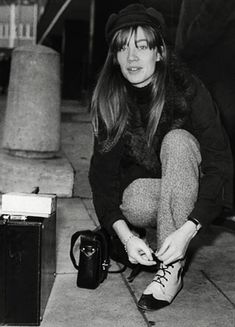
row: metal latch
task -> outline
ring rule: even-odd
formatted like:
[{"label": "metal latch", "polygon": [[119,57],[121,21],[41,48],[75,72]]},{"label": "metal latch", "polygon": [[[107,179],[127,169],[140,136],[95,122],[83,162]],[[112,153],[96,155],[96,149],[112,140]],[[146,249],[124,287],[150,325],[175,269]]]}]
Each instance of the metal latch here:
[{"label": "metal latch", "polygon": [[2,217],[4,220],[17,221],[25,221],[27,218],[27,216],[23,215],[15,215],[3,214]]}]

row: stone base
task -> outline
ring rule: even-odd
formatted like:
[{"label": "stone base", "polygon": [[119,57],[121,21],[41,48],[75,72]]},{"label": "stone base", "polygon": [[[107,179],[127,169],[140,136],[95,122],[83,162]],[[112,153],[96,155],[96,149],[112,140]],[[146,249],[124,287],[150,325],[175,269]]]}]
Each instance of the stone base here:
[{"label": "stone base", "polygon": [[41,193],[50,193],[55,194],[59,197],[72,197],[73,193],[74,179],[74,171],[68,160],[61,152],[57,158],[49,159],[30,159],[13,156],[6,154],[1,148],[0,153],[0,193],[15,192],[22,192],[31,193],[33,189],[37,186],[39,187]]}]

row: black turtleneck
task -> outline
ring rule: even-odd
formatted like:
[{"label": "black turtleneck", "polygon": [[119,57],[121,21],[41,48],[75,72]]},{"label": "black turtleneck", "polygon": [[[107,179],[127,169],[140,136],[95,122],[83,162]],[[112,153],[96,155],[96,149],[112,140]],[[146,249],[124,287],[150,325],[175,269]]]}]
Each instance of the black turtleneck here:
[{"label": "black turtleneck", "polygon": [[129,83],[127,85],[127,89],[130,96],[137,104],[149,104],[151,100],[151,92],[152,88],[151,87],[151,83],[143,87],[137,87]]},{"label": "black turtleneck", "polygon": [[150,107],[151,101],[151,96],[152,90],[150,82],[149,84],[145,86],[140,88],[140,87],[133,86],[132,84],[128,83],[127,86],[129,97],[131,119],[137,115],[137,117],[139,112],[140,116],[140,117],[144,127],[146,128],[146,127],[148,123],[148,115]]}]

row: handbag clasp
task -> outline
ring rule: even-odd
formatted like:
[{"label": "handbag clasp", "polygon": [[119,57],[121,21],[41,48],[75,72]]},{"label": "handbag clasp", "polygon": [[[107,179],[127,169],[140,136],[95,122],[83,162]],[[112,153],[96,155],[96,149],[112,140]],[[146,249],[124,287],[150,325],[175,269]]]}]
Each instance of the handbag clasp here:
[{"label": "handbag clasp", "polygon": [[85,246],[87,247],[83,247],[81,250],[81,252],[83,252],[87,257],[91,257],[96,251],[94,247],[90,246]]}]

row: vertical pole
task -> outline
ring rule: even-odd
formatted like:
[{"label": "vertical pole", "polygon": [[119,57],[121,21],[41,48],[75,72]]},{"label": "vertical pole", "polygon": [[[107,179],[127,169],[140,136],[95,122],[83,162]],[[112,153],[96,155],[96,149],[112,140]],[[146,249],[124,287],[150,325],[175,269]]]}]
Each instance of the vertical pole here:
[{"label": "vertical pole", "polygon": [[30,40],[31,36],[30,34],[30,30],[31,28],[30,23],[26,23],[28,24],[25,24],[26,29],[26,33],[25,36],[27,40]]},{"label": "vertical pole", "polygon": [[35,44],[36,43],[37,29],[38,12],[38,4],[34,4],[33,7],[33,44]]},{"label": "vertical pole", "polygon": [[15,33],[15,4],[11,4],[10,7],[10,25],[9,42],[9,48],[13,48],[14,47]]},{"label": "vertical pole", "polygon": [[90,21],[89,28],[89,49],[88,66],[88,84],[91,80],[92,70],[93,49],[94,39],[94,34],[95,16],[95,0],[90,0],[90,18],[89,23]]},{"label": "vertical pole", "polygon": [[24,24],[20,23],[18,25],[18,38],[21,39],[22,39],[24,35],[23,34],[23,25]]},{"label": "vertical pole", "polygon": [[3,24],[0,24],[0,37],[1,39],[4,38],[4,31]]},{"label": "vertical pole", "polygon": [[10,30],[10,26],[9,28],[10,24],[9,23],[5,23],[7,24],[4,24],[3,34],[5,39],[8,40],[10,36],[9,32]]}]

